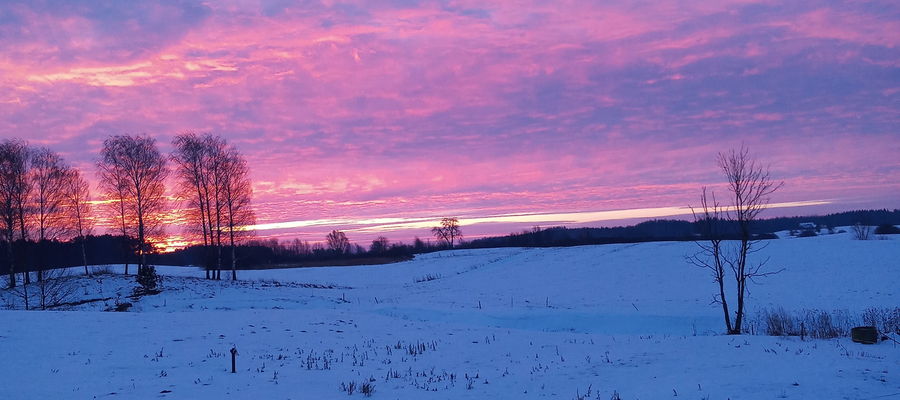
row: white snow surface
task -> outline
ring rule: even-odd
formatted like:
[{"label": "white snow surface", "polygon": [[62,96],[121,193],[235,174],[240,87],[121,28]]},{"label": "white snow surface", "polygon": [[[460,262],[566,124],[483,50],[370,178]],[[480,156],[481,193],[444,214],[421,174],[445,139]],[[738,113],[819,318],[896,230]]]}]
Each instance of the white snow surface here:
[{"label": "white snow surface", "polygon": [[[374,386],[373,399],[512,399],[535,398],[644,399],[679,398],[702,399],[845,399],[900,398],[900,349],[895,341],[863,346],[845,338],[822,340],[747,335],[725,336],[720,307],[710,303],[716,289],[708,272],[688,264],[684,258],[697,250],[689,241],[555,248],[459,250],[420,255],[411,261],[387,265],[238,271],[240,281],[207,281],[196,267],[160,267],[163,293],[134,300],[127,298],[136,283],[116,265],[112,274],[73,278],[78,299],[106,299],[54,311],[0,310],[0,380],[4,399],[224,399],[335,399],[349,396],[341,385],[358,385],[351,397],[363,397],[358,388],[364,381]],[[900,239],[853,241],[847,233],[817,237],[774,239],[756,257],[769,257],[769,270],[785,269],[752,285],[748,315],[764,308],[842,310],[854,315],[870,307],[900,307]],[[134,303],[128,312],[103,312],[125,300]],[[230,348],[237,347],[237,374],[230,373]],[[15,302],[6,292],[5,303]]]}]

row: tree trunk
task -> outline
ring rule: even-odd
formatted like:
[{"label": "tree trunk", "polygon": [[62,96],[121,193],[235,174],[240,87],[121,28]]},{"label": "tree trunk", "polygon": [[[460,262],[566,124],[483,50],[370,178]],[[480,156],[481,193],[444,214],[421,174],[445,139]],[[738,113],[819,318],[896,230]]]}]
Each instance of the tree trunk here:
[{"label": "tree trunk", "polygon": [[140,275],[143,271],[146,266],[145,245],[145,229],[143,217],[143,211],[141,207],[141,197],[139,192],[136,199],[138,204],[137,210],[138,224],[139,254],[138,275]]},{"label": "tree trunk", "polygon": [[[24,300],[24,304],[25,310],[29,310],[30,306],[29,305],[28,284],[23,284],[22,287],[22,291]],[[24,274],[27,275],[27,272]]]},{"label": "tree trunk", "polygon": [[123,243],[124,271],[124,275],[129,275],[129,257],[130,249],[128,244],[128,240],[126,224],[125,219],[125,208],[123,195],[119,193],[120,198],[119,201]]},{"label": "tree trunk", "polygon": [[730,334],[733,330],[725,292],[724,276],[724,267],[721,262],[718,247],[716,243],[714,251],[714,255],[717,271],[717,279],[719,287],[720,297],[723,310],[726,327],[726,331]]},{"label": "tree trunk", "polygon": [[9,288],[13,288],[16,287],[15,268],[14,255],[13,246],[13,242],[10,238],[7,243],[7,255],[9,264],[8,285]]},{"label": "tree trunk", "polygon": [[200,210],[200,221],[203,240],[204,267],[206,279],[211,279],[210,273],[209,256],[208,243],[209,245],[209,235],[207,231],[205,203],[203,199],[203,195],[200,184],[198,182],[197,187],[198,203]]},{"label": "tree trunk", "polygon": [[81,240],[81,249],[82,259],[85,271],[85,276],[90,276],[90,273],[88,269],[88,266],[86,254],[86,241],[84,237],[82,235]]},{"label": "tree trunk", "polygon": [[217,259],[216,276],[216,280],[221,280],[222,259],[222,255],[221,236],[220,234],[216,235],[219,236],[217,248]]},{"label": "tree trunk", "polygon": [[231,257],[231,261],[232,281],[236,280],[236,250],[234,238],[233,225],[230,229],[230,237]]},{"label": "tree trunk", "polygon": [[28,251],[27,232],[25,228],[24,215],[20,214],[19,221],[20,226],[21,246],[22,254],[21,252],[21,257],[24,274],[24,284],[31,284],[31,279],[29,270],[27,253]]}]

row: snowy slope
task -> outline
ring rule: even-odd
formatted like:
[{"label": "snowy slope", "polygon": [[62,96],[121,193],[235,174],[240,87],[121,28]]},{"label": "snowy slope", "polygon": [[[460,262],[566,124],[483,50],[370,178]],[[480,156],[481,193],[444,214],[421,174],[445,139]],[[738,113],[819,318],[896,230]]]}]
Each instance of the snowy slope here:
[{"label": "snowy slope", "polygon": [[[609,399],[615,391],[624,399],[684,397],[701,399],[860,398],[900,394],[900,348],[887,342],[867,347],[844,339],[802,341],[796,337],[722,336],[721,309],[709,304],[714,288],[708,273],[683,261],[696,249],[692,243],[644,243],[563,248],[459,250],[422,255],[411,261],[389,265],[239,272],[240,282],[202,280],[203,272],[195,268],[158,267],[165,277],[163,294],[141,298],[127,313],[100,312],[118,301],[128,301],[132,278],[113,275],[77,279],[81,298],[111,298],[74,307],[74,311],[0,311],[0,360],[0,378],[29,384],[5,385],[7,398],[251,398],[345,398],[340,386],[372,380],[376,399],[576,398],[591,390],[589,398]],[[753,286],[749,312],[763,308],[846,310],[851,315],[870,307],[900,307],[900,240],[856,241],[840,234],[820,237],[772,240],[760,256],[771,257],[771,267],[786,270]],[[228,374],[230,346],[239,348],[238,374]]]}]

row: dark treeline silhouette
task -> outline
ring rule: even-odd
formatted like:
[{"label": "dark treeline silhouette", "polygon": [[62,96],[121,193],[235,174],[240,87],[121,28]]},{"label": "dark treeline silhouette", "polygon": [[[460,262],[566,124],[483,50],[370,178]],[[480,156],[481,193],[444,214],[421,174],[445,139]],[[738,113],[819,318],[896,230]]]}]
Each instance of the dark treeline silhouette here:
[{"label": "dark treeline silhouette", "polygon": [[[686,241],[699,239],[701,230],[698,222],[679,220],[651,220],[631,226],[600,228],[569,228],[563,227],[537,228],[519,233],[514,233],[504,236],[475,239],[457,247],[466,248],[515,247],[544,247],[618,243],[630,243],[652,241]],[[866,225],[900,225],[900,210],[883,210],[858,210],[815,216],[778,217],[754,221],[750,228],[751,232],[760,239],[775,238],[773,232],[796,230],[800,223],[813,223],[822,229],[853,225],[859,223]],[[739,227],[723,220],[718,222],[725,238],[733,239],[738,237]]]},{"label": "dark treeline silhouette", "polygon": [[[350,245],[340,239],[341,246],[330,243],[310,243],[297,240],[282,242],[275,239],[261,240],[252,240],[236,247],[239,257],[236,261],[239,269],[323,265],[382,263],[406,260],[417,254],[450,249],[450,244],[442,241],[435,243],[416,238],[412,244],[396,242],[391,243],[382,237],[373,241],[368,250],[357,244]],[[546,247],[657,241],[688,241],[700,239],[700,223],[682,220],[650,220],[630,226],[599,228],[573,228],[561,227],[539,228],[503,236],[481,238],[454,245],[453,248],[467,249],[501,247]],[[829,228],[853,225],[860,222],[870,225],[900,225],[900,210],[858,210],[818,216],[794,217],[779,217],[754,221],[751,230],[756,239],[775,239],[774,232],[796,230],[800,223],[812,222],[825,231]],[[170,265],[204,265],[204,256],[206,249],[202,246],[193,246],[170,253],[154,255],[155,263]],[[735,239],[739,237],[739,230],[737,226],[723,220],[718,222],[725,238]],[[329,235],[343,237],[338,230]]]},{"label": "dark treeline silhouette", "polygon": [[[280,242],[274,238],[267,240],[252,240],[236,246],[237,258],[234,263],[238,269],[249,269],[325,265],[330,262],[334,265],[349,264],[380,264],[410,259],[414,254],[442,250],[443,247],[417,240],[413,245],[401,243],[387,243],[385,239],[376,239],[368,250],[359,245],[351,245],[347,243],[338,248],[317,243],[311,244],[297,240],[290,242]],[[152,257],[158,264],[202,266],[208,264],[209,250],[202,245],[194,245],[170,253],[158,254]],[[224,256],[227,263],[231,263],[230,254]]]},{"label": "dark treeline silhouette", "polygon": [[802,216],[773,218],[756,221],[754,227],[754,232],[773,232],[797,229],[800,223],[808,222],[815,223],[818,227],[831,228],[842,226],[850,226],[860,223],[864,225],[875,226],[884,224],[895,225],[900,225],[900,210],[896,209],[892,210],[882,209],[880,210],[856,210],[830,214],[819,216]]},{"label": "dark treeline silhouette", "polygon": [[[82,252],[82,241],[78,240],[65,241],[49,240],[39,244],[33,241],[16,243],[14,257],[24,270],[18,272],[30,271],[35,272],[43,268],[81,267],[84,261],[82,254],[86,255],[87,265],[100,265],[123,264],[126,259],[132,263],[136,262],[139,245],[137,239],[110,235],[88,236],[83,238],[84,252]],[[0,252],[0,265],[8,265],[10,256],[5,252]],[[122,249],[133,249],[126,253]],[[37,260],[41,260],[39,266]]]},{"label": "dark treeline silhouette", "polygon": [[[416,238],[412,244],[393,242],[381,237],[374,240],[368,249],[356,244],[348,245],[346,251],[334,248],[324,243],[311,243],[298,240],[254,239],[236,245],[234,264],[237,269],[250,269],[326,265],[372,264],[394,262],[410,259],[413,255],[449,249],[447,243],[426,241]],[[600,228],[571,228],[561,227],[539,228],[503,236],[481,238],[455,245],[454,248],[525,247],[545,247],[657,241],[686,241],[700,239],[698,223],[682,220],[650,220],[631,226]],[[900,210],[858,210],[818,216],[782,217],[759,220],[751,229],[760,238],[774,238],[773,232],[797,229],[800,223],[812,222],[824,230],[840,226],[849,226],[861,221],[869,225],[900,225]],[[37,271],[35,260],[41,259],[48,268],[73,267],[82,265],[81,241],[77,240],[64,241],[47,241],[42,247],[31,241],[27,246],[17,245],[14,257],[29,271]],[[88,265],[97,265],[135,263],[139,257],[139,244],[138,239],[109,234],[97,236],[87,235],[84,240]],[[194,245],[171,252],[147,254],[148,262],[155,265],[204,266],[218,258],[217,253],[202,245]],[[221,255],[223,265],[232,265],[231,250]],[[7,265],[9,260],[6,252],[0,252],[0,265]]]}]

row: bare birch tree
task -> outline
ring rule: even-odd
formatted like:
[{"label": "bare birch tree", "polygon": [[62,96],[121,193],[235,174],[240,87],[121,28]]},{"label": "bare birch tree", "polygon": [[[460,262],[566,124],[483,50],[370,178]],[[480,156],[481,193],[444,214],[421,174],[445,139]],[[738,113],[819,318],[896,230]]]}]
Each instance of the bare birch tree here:
[{"label": "bare birch tree", "polygon": [[206,174],[206,166],[208,162],[208,151],[202,137],[191,132],[177,135],[173,142],[174,150],[172,156],[175,166],[175,171],[179,181],[178,191],[180,199],[187,203],[187,207],[183,208],[186,212],[188,221],[199,227],[205,254],[205,264],[206,278],[210,279],[210,270],[208,249],[211,243],[212,236],[207,221],[209,202],[207,194],[208,178]]},{"label": "bare birch tree", "polygon": [[16,271],[26,271],[26,266],[16,257],[15,250],[17,239],[16,234],[25,231],[19,229],[20,225],[24,228],[25,202],[30,191],[30,185],[27,176],[29,151],[26,142],[16,139],[8,139],[0,144],[0,216],[2,220],[3,240],[6,246],[8,264],[8,286],[12,288],[16,287]]},{"label": "bare birch tree", "polygon": [[71,168],[66,171],[65,180],[63,189],[64,213],[75,240],[79,243],[82,261],[85,271],[85,275],[90,276],[90,272],[88,268],[86,246],[86,236],[89,235],[93,227],[93,219],[91,218],[90,195],[89,186],[81,174],[77,169]]},{"label": "bare birch tree", "polygon": [[225,140],[221,137],[210,134],[200,135],[188,132],[177,136],[173,143],[175,148],[173,155],[179,180],[179,191],[182,198],[188,201],[187,216],[194,224],[199,226],[205,248],[214,250],[214,255],[207,253],[207,279],[221,279],[223,238],[227,233],[228,218],[225,189],[231,179],[228,168],[230,151]]},{"label": "bare birch tree", "polygon": [[[770,271],[765,269],[769,259],[751,260],[750,256],[766,247],[753,235],[751,228],[761,212],[767,208],[772,194],[782,186],[784,182],[776,182],[771,179],[768,168],[757,163],[750,155],[748,149],[743,148],[719,154],[717,159],[718,165],[726,177],[731,204],[723,208],[715,200],[714,194],[711,204],[704,189],[701,199],[703,206],[702,220],[708,221],[712,224],[720,224],[720,216],[723,216],[728,227],[737,231],[733,235],[735,240],[723,241],[722,232],[718,230],[705,232],[709,235],[701,246],[701,251],[694,258],[693,263],[712,270],[720,291],[718,302],[722,305],[729,334],[741,334],[742,330],[748,284],[755,279],[775,274],[781,270]],[[725,265],[730,268],[734,282],[736,305],[733,324],[725,296]],[[729,244],[728,250],[723,246],[724,242]],[[715,225],[711,225],[707,229],[716,229]]]},{"label": "bare birch tree", "polygon": [[206,187],[206,193],[208,197],[207,217],[216,253],[215,272],[215,279],[220,281],[222,266],[222,245],[223,228],[225,220],[224,214],[223,185],[226,179],[227,172],[225,168],[226,160],[226,141],[220,137],[207,134],[205,138],[208,154],[208,162],[206,172],[208,180]]},{"label": "bare birch tree", "polygon": [[44,280],[43,274],[47,267],[45,260],[46,246],[49,241],[57,239],[64,231],[62,208],[64,199],[63,192],[67,167],[60,156],[56,153],[46,148],[38,148],[31,153],[29,177],[31,181],[32,191],[31,208],[37,240],[36,265],[38,283]]},{"label": "bare birch tree", "polygon": [[232,280],[236,280],[236,264],[237,260],[236,243],[245,239],[252,234],[249,227],[255,223],[255,216],[251,207],[252,193],[252,186],[246,161],[238,151],[232,147],[224,154],[223,167],[222,198],[226,217],[225,221],[231,254],[231,264]]},{"label": "bare birch tree", "polygon": [[699,227],[700,236],[696,243],[700,250],[688,258],[689,262],[699,267],[710,270],[718,287],[718,294],[713,296],[713,304],[721,304],[723,311],[727,332],[733,332],[731,316],[729,312],[728,303],[726,295],[726,261],[723,256],[723,242],[725,235],[723,224],[723,219],[725,210],[717,201],[713,194],[703,187],[701,197],[701,212],[691,209],[695,220]]},{"label": "bare birch tree", "polygon": [[[139,254],[138,274],[149,272],[146,256],[152,248],[147,235],[160,226],[159,224],[166,209],[165,198],[165,180],[168,174],[165,159],[158,150],[155,140],[147,136],[136,136],[122,135],[108,137],[104,142],[99,163],[102,178],[111,177],[113,181],[104,183],[103,188],[115,190],[124,189],[124,207],[135,217],[131,224],[136,228]],[[102,171],[112,171],[112,174],[106,174]],[[112,197],[116,197],[118,193],[112,193]]]},{"label": "bare birch tree", "polygon": [[113,138],[108,138],[104,143],[104,149],[101,154],[101,158],[97,163],[98,176],[100,180],[99,189],[107,201],[105,210],[122,237],[123,251],[124,274],[129,275],[129,258],[132,254],[129,237],[132,237],[132,233],[129,229],[134,218],[127,205],[129,201],[127,177],[119,159],[115,154],[119,145]]}]

